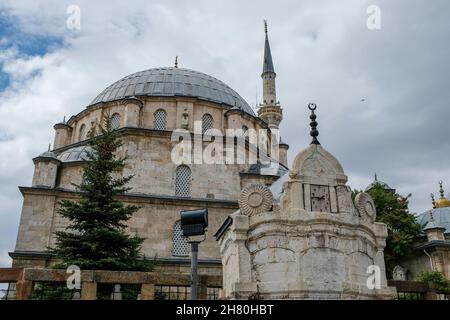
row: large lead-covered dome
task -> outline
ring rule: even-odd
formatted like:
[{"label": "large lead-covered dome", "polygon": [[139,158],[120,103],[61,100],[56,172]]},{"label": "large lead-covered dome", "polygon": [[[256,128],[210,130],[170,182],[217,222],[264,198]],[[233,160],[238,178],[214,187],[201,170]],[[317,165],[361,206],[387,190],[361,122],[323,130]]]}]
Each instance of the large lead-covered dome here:
[{"label": "large lead-covered dome", "polygon": [[231,107],[236,107],[252,115],[255,115],[252,109],[240,95],[220,80],[200,72],[182,68],[166,67],[168,68],[154,68],[139,72],[129,75],[114,83],[101,92],[91,103],[91,105],[100,102],[105,102],[112,101],[134,96],[178,96],[195,97],[201,99],[218,103],[222,103]]}]

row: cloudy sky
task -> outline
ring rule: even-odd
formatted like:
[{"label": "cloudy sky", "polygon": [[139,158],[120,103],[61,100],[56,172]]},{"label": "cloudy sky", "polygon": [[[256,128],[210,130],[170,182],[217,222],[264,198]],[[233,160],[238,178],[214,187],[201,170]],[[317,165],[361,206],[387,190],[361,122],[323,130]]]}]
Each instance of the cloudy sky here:
[{"label": "cloudy sky", "polygon": [[[310,142],[307,103],[316,101],[321,143],[341,161],[348,176],[350,186],[361,189],[372,181],[374,172],[383,180],[403,194],[412,193],[411,210],[419,213],[430,208],[429,193],[437,191],[437,181],[442,179],[450,192],[450,43],[450,3],[446,0],[395,0],[213,1],[79,1],[0,0],[0,266],[10,266],[7,252],[14,249],[23,198],[16,186],[30,186],[33,170],[32,158],[45,150],[53,139],[53,124],[80,111],[104,88],[125,75],[148,68],[173,65],[174,57],[178,54],[180,66],[204,72],[220,79],[233,88],[253,106],[261,96],[261,73],[264,35],[262,22],[265,17],[269,23],[269,35],[277,78],[277,93],[286,117],[281,125],[283,140],[290,144],[290,159]],[[367,26],[369,5],[377,5],[381,11],[381,30],[370,30]],[[80,29],[67,28],[67,7],[75,3],[80,9]]]}]

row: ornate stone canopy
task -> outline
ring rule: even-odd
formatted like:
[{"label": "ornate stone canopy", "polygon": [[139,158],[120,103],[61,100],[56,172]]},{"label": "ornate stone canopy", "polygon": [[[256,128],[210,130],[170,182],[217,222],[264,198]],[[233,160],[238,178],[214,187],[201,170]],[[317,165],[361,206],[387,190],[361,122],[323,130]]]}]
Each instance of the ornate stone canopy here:
[{"label": "ornate stone canopy", "polygon": [[347,181],[347,177],[344,172],[343,168],[336,158],[324,148],[320,145],[312,144],[305,149],[299,152],[296,156],[292,164],[290,172],[290,177],[293,179],[300,179],[305,182],[326,185],[344,185]]}]

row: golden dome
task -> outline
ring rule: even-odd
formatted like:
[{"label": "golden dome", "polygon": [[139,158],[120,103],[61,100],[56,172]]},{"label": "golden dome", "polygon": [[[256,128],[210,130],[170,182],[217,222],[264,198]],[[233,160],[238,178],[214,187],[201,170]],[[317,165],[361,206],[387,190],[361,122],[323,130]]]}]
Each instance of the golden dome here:
[{"label": "golden dome", "polygon": [[450,207],[450,200],[449,200],[446,198],[441,198],[437,200],[436,201],[436,208],[439,208]]},{"label": "golden dome", "polygon": [[439,181],[440,191],[439,189],[440,194],[440,198],[435,201],[434,202],[434,197],[432,197],[433,201],[433,204],[435,208],[441,208],[450,207],[450,200],[445,197],[444,195],[444,191],[442,186],[443,182],[441,181]]}]

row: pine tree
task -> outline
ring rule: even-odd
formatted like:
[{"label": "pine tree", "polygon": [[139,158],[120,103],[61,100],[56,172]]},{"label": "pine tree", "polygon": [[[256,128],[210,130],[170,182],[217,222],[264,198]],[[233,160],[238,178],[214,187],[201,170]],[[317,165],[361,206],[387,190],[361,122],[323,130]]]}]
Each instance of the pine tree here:
[{"label": "pine tree", "polygon": [[118,158],[115,153],[122,144],[111,124],[111,117],[107,114],[103,119],[103,126],[100,125],[101,134],[88,141],[93,150],[88,152],[81,185],[75,185],[80,195],[79,201],[64,200],[60,202],[59,214],[70,221],[65,231],[56,232],[56,242],[55,247],[48,250],[60,260],[63,266],[76,265],[82,269],[95,270],[132,270],[147,271],[151,269],[152,263],[141,256],[139,252],[144,239],[140,237],[127,235],[125,222],[140,208],[133,205],[126,205],[118,199],[118,196],[130,190],[126,185],[131,180],[132,176],[117,178],[113,178],[114,172],[122,169],[126,157]]}]

